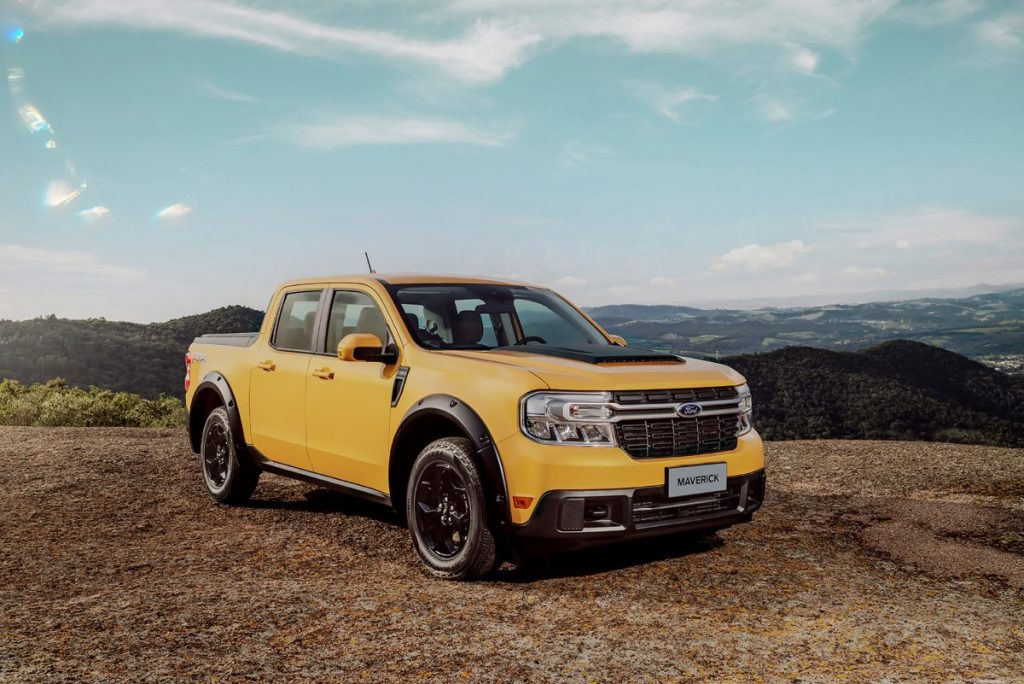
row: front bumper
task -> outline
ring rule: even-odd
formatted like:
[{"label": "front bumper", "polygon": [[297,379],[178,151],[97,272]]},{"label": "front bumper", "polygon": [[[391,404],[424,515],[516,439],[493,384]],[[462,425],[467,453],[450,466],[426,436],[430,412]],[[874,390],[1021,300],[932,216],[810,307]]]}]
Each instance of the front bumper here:
[{"label": "front bumper", "polygon": [[623,540],[700,530],[719,529],[749,520],[764,501],[766,478],[764,469],[727,478],[727,489],[722,492],[670,499],[666,499],[664,486],[617,489],[548,491],[542,497],[528,523],[506,527],[510,541],[518,551],[533,555],[543,555]]}]

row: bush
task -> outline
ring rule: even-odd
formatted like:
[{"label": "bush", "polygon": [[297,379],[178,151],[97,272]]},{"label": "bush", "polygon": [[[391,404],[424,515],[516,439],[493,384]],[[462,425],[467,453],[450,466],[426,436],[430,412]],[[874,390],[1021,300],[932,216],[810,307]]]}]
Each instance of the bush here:
[{"label": "bush", "polygon": [[42,384],[25,385],[13,380],[0,381],[0,425],[42,426],[115,427],[179,427],[184,425],[184,407],[178,399],[162,395],[156,399],[146,399],[134,394],[91,387],[86,389],[68,386],[64,380],[58,378]]}]

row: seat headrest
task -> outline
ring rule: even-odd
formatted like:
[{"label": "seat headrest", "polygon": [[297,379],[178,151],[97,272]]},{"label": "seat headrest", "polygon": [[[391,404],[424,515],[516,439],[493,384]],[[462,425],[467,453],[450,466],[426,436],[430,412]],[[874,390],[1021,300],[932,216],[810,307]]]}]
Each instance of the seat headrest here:
[{"label": "seat headrest", "polygon": [[479,344],[483,336],[484,330],[481,313],[474,311],[467,310],[459,312],[454,323],[453,334],[453,340],[455,344],[462,345],[474,345]]},{"label": "seat headrest", "polygon": [[375,334],[385,343],[387,337],[385,321],[380,311],[374,306],[366,306],[360,313],[356,328],[361,332]]}]

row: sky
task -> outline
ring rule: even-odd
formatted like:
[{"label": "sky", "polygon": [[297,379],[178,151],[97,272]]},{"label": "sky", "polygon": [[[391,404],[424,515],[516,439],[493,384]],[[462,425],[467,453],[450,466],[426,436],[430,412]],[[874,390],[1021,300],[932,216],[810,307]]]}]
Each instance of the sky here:
[{"label": "sky", "polygon": [[263,308],[277,282],[295,277],[365,272],[364,249],[380,271],[498,275],[552,287],[581,304],[673,303],[890,291],[1024,283],[1024,3],[989,0],[380,0],[261,2],[246,0],[0,0],[0,60],[7,82],[0,95],[0,319],[48,315],[155,321],[236,303]]}]

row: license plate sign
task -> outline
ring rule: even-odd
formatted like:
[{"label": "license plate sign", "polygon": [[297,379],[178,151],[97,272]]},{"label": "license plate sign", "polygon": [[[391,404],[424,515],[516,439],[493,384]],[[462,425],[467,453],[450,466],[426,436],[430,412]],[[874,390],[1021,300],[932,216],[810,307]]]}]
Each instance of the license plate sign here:
[{"label": "license plate sign", "polygon": [[700,465],[676,467],[667,469],[667,497],[674,498],[724,491],[727,489],[727,467],[725,463],[713,463]]}]

